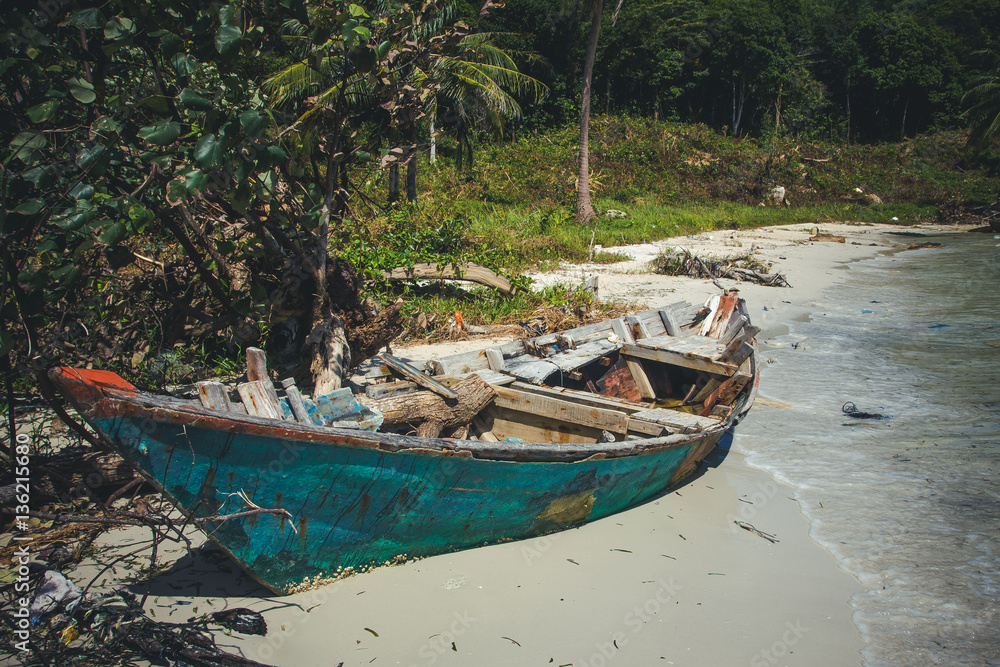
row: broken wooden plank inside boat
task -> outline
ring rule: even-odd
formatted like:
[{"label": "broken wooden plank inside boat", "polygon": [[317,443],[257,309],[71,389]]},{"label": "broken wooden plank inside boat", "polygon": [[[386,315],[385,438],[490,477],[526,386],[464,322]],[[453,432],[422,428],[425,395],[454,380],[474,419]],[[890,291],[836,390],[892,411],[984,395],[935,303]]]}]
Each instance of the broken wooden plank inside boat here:
[{"label": "broken wooden plank inside boat", "polygon": [[363,385],[347,386],[320,396],[303,396],[290,379],[275,387],[261,353],[251,352],[246,381],[233,388],[212,382],[200,383],[195,401],[147,394],[109,372],[67,368],[52,368],[51,379],[95,429],[104,435],[137,470],[189,517],[200,518],[241,511],[247,504],[288,510],[295,525],[265,514],[206,525],[206,534],[262,584],[280,593],[358,569],[559,530],[617,512],[655,496],[685,477],[752,405],[759,377],[753,328],[742,300],[733,292],[716,296],[700,309],[681,302],[606,322],[422,362],[383,355]]}]

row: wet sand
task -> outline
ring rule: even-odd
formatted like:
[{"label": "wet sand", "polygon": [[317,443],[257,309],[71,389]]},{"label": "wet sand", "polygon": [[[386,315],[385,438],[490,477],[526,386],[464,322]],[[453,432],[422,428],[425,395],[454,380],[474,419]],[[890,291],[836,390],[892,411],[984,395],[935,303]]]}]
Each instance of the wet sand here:
[{"label": "wet sand", "polygon": [[[809,537],[809,526],[789,488],[761,470],[746,465],[738,452],[720,447],[686,483],[655,501],[579,528],[531,540],[501,544],[374,570],[304,593],[276,598],[251,580],[210,545],[189,554],[178,548],[164,556],[179,559],[152,583],[146,606],[156,619],[180,621],[220,608],[246,607],[263,612],[269,628],[267,637],[221,637],[220,643],[261,662],[289,667],[312,665],[574,665],[859,665],[863,640],[851,620],[850,596],[862,589],[857,580],[840,569],[831,554]],[[844,263],[920,240],[886,233],[939,230],[822,224],[821,230],[848,237],[846,244],[806,242],[811,224],[765,230],[713,233],[623,249],[637,259],[617,265],[571,267],[535,278],[541,284],[551,281],[578,282],[583,275],[600,272],[600,296],[656,305],[684,299],[699,303],[718,290],[711,282],[646,274],[644,264],[664,247],[686,247],[701,255],[735,254],[755,247],[794,287],[775,288],[738,284],[755,324],[765,328],[760,337],[765,358],[768,337],[783,333],[783,323],[806,313],[821,289],[838,281]],[[99,559],[139,548],[149,533],[133,529],[108,533],[102,541],[111,546]],[[481,340],[434,349],[399,349],[399,354],[417,359],[483,345]],[[765,366],[760,400],[746,419],[768,419],[768,412],[783,409],[769,400]],[[93,562],[75,571],[72,578],[84,584],[97,573]],[[777,539],[774,543],[734,524],[738,519]],[[108,572],[97,581],[113,585],[121,581]],[[146,584],[129,587],[141,596]]]}]

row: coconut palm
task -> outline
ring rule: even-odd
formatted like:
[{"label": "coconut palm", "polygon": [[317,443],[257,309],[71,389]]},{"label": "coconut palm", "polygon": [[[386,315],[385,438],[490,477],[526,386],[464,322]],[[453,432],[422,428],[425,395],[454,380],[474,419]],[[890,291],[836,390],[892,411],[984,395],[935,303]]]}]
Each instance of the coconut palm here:
[{"label": "coconut palm", "polygon": [[[388,111],[388,137],[390,152],[385,162],[389,169],[390,201],[398,196],[398,165],[407,163],[408,199],[415,199],[416,153],[418,121],[429,113],[432,123],[440,117],[446,130],[454,131],[459,142],[459,155],[466,154],[471,158],[473,130],[480,129],[502,131],[505,121],[521,117],[521,109],[515,96],[540,100],[547,90],[541,82],[520,72],[514,57],[537,58],[529,54],[504,51],[494,42],[503,35],[468,32],[464,25],[453,23],[454,8],[450,5],[432,15],[404,19],[389,35],[396,43],[421,45],[403,65],[382,60],[393,50],[388,41],[377,47],[376,53],[390,83],[372,87],[368,78],[345,67],[345,58],[336,56],[306,56],[264,83],[274,105],[306,101],[309,107],[297,120],[301,130],[315,126],[321,110],[366,107]],[[304,47],[310,54],[335,52],[335,39],[316,48]],[[301,39],[309,33],[299,26],[290,23],[285,25],[292,38]]]},{"label": "coconut palm", "polygon": [[993,136],[997,136],[1000,131],[1000,53],[985,51],[981,53],[992,61],[988,73],[977,78],[976,85],[963,97],[963,102],[970,105],[965,114],[971,118],[975,119],[972,131],[968,140],[968,144],[977,154]]},{"label": "coconut palm", "polygon": [[468,34],[460,40],[452,53],[445,53],[434,59],[427,77],[438,82],[436,93],[430,102],[428,110],[432,125],[439,119],[443,121],[442,128],[455,134],[458,144],[456,167],[461,170],[464,153],[471,164],[473,147],[472,140],[475,129],[501,134],[507,121],[520,119],[523,113],[517,97],[537,102],[547,94],[547,87],[538,80],[519,71],[515,58],[538,62],[537,54],[507,51],[497,46],[496,42],[505,35],[490,33]]}]

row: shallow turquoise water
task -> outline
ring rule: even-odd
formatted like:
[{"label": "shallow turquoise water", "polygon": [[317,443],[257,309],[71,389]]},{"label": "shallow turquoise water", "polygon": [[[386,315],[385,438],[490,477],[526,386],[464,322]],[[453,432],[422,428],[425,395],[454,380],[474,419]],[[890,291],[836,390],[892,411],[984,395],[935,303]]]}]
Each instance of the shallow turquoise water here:
[{"label": "shallow turquoise water", "polygon": [[[750,461],[797,487],[796,497],[810,520],[813,538],[829,548],[843,568],[858,577],[866,591],[853,597],[854,621],[868,643],[863,656],[868,665],[1000,665],[1000,485],[997,476],[1000,460],[1000,240],[988,234],[940,237],[945,248],[908,251],[851,264],[845,281],[825,291],[808,321],[789,322],[789,333],[765,344],[761,394],[793,405],[786,409],[758,407],[737,430],[735,443]],[[865,411],[892,416],[884,421],[848,418],[840,408],[849,400]]]}]

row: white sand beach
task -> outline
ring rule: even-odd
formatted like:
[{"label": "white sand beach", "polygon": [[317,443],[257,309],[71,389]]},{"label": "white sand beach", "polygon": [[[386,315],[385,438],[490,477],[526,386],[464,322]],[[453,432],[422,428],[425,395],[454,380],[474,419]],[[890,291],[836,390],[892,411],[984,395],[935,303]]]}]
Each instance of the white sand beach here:
[{"label": "white sand beach", "polygon": [[[839,567],[833,556],[809,537],[809,524],[788,486],[746,463],[736,448],[717,450],[690,480],[657,500],[579,528],[531,540],[501,544],[378,569],[304,593],[276,598],[251,580],[210,545],[189,555],[180,547],[164,556],[177,561],[153,581],[146,606],[156,619],[181,621],[214,610],[245,606],[263,613],[270,629],[266,637],[221,636],[219,643],[263,663],[292,667],[320,665],[542,665],[592,667],[607,665],[860,665],[864,640],[852,621],[849,600],[862,586]],[[845,263],[901,248],[919,239],[894,234],[961,232],[956,227],[820,224],[821,231],[845,237],[846,243],[808,242],[813,225],[709,233],[613,250],[634,258],[618,264],[570,266],[534,277],[536,284],[577,283],[586,275],[599,274],[599,297],[652,305],[687,300],[698,304],[719,290],[711,281],[649,274],[647,263],[666,248],[685,248],[701,256],[722,256],[754,251],[793,286],[779,288],[721,281],[738,287],[757,326],[765,358],[768,339],[785,332],[784,323],[805,316],[821,290],[840,281]],[[136,548],[149,534],[134,529],[108,532],[101,541],[112,546],[99,560]],[[395,350],[409,358],[426,358],[485,345],[483,339]],[[765,367],[758,402],[746,420],[765,420],[782,405],[770,400]],[[71,575],[84,585],[98,572],[90,562]],[[736,525],[739,519],[776,538],[774,543]],[[121,585],[110,570],[98,580],[108,586]],[[141,596],[145,584],[130,587]]]}]

